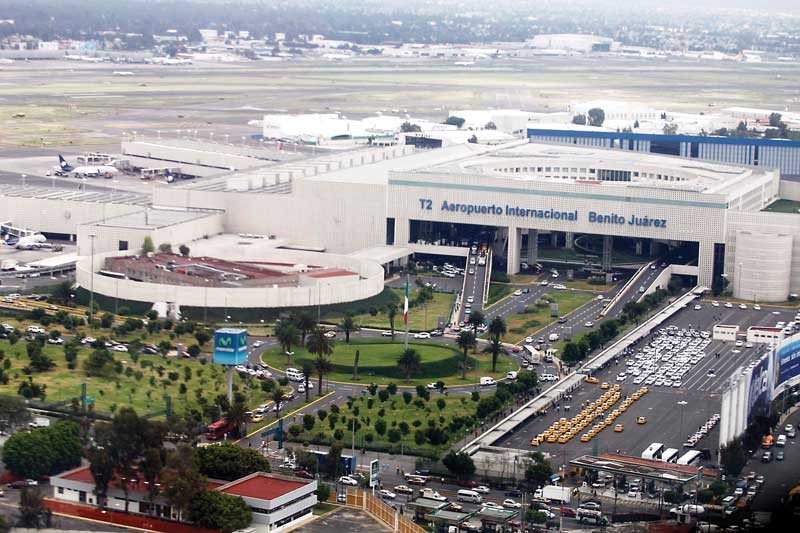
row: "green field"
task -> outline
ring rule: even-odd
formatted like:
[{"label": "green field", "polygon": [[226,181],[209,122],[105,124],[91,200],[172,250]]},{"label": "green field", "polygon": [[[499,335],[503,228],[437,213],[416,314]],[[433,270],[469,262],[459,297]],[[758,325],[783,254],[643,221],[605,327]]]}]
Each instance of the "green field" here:
[{"label": "green field", "polygon": [[[432,300],[422,305],[411,308],[409,312],[409,331],[429,331],[437,328],[439,316],[444,317],[445,323],[449,322],[451,309],[455,300],[455,294],[434,292]],[[354,320],[359,326],[386,329],[390,328],[388,317],[385,312],[385,305],[375,308],[376,314],[362,313],[354,316]],[[402,309],[404,293],[403,289],[391,288],[386,290],[397,299],[389,298],[390,301],[395,301],[398,305],[398,312],[395,318],[395,327],[398,331],[404,329],[403,322]],[[412,302],[419,289],[410,289],[409,297]]]},{"label": "green field", "polygon": [[[338,340],[331,358],[334,366],[333,372],[326,378],[333,381],[352,382],[355,351],[359,350],[359,381],[363,383],[410,385],[424,384],[442,379],[447,385],[455,385],[478,382],[480,376],[504,377],[507,371],[518,369],[511,358],[501,357],[497,366],[497,372],[491,373],[491,356],[480,352],[469,356],[469,369],[466,382],[461,380],[460,366],[464,354],[454,346],[441,343],[410,342],[409,347],[417,350],[421,355],[422,370],[408,381],[396,365],[403,351],[403,337],[398,335],[393,343],[388,339],[351,339],[350,345]],[[283,369],[288,366],[299,367],[305,361],[312,361],[314,357],[303,348],[294,348],[295,355],[291,359],[291,363],[287,365],[287,358],[278,346],[262,354],[262,361],[275,368]]]},{"label": "green field", "polygon": [[[353,438],[353,432],[349,422],[355,414],[360,425],[354,434],[356,447],[401,453],[411,454],[422,455],[444,451],[450,445],[465,437],[466,428],[471,428],[475,421],[476,404],[469,396],[446,396],[433,390],[428,401],[414,395],[408,405],[399,390],[396,395],[389,395],[385,401],[381,401],[379,395],[354,397],[351,405],[341,405],[334,424],[330,422],[331,413],[324,421],[316,417],[314,426],[309,430],[304,430],[295,437],[290,438],[295,441],[324,442],[340,439],[348,450]],[[440,428],[446,441],[435,445],[429,441],[415,440],[416,434],[432,427]],[[379,420],[386,422],[381,435]],[[444,401],[443,407],[439,406],[439,399]]]},{"label": "green field", "polygon": [[[527,308],[533,312],[527,312],[523,314],[514,314],[507,318],[508,333],[504,338],[505,342],[517,343],[526,337],[554,322],[558,317],[550,317],[550,304],[545,307],[538,308],[531,305]],[[553,291],[547,295],[553,302],[558,304],[558,316],[563,316],[586,304],[594,298],[593,294],[585,292],[571,291]]]},{"label": "green field", "polygon": [[489,290],[486,307],[488,307],[496,303],[503,298],[514,292],[517,289],[514,286],[506,284],[494,283],[490,283]]},{"label": "green field", "polygon": [[[49,371],[31,374],[34,383],[46,385],[46,402],[68,401],[81,395],[81,384],[87,384],[87,395],[93,397],[96,411],[112,413],[124,406],[131,406],[140,414],[164,409],[164,395],[171,396],[174,411],[181,412],[190,407],[203,411],[198,397],[204,397],[210,405],[217,395],[226,393],[226,375],[222,367],[191,360],[111,352],[117,364],[106,375],[88,377],[83,365],[92,350],[87,348],[79,351],[77,368],[68,370],[63,347],[46,345],[43,350],[57,365]],[[29,379],[23,370],[29,362],[26,350],[26,343],[21,341],[14,345],[5,340],[0,340],[0,351],[4,352],[5,375],[9,377],[8,383],[0,386],[0,394],[17,395],[20,383]],[[246,394],[248,406],[256,406],[264,402],[266,395],[260,388],[257,380],[251,381],[249,386],[234,372],[234,389]],[[186,392],[180,393],[180,384],[185,384]]]},{"label": "green field", "polygon": [[800,213],[800,201],[796,201],[783,199],[779,199],[774,202],[765,208],[764,211],[783,213],[791,213],[795,214]]}]

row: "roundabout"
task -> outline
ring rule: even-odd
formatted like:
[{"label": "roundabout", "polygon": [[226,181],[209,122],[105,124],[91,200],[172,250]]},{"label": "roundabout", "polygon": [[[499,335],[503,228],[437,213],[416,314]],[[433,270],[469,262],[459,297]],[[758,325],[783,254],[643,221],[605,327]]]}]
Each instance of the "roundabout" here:
[{"label": "roundabout", "polygon": [[[330,358],[334,370],[325,376],[326,380],[367,385],[372,383],[383,385],[393,382],[399,386],[413,386],[442,380],[448,387],[477,384],[481,376],[490,376],[496,379],[504,378],[508,371],[518,369],[518,365],[508,356],[500,355],[495,372],[491,372],[491,353],[469,352],[466,380],[461,379],[463,353],[457,346],[440,343],[409,342],[409,349],[414,349],[420,356],[420,369],[412,374],[410,380],[406,380],[404,372],[397,366],[404,349],[402,338],[397,336],[394,341],[379,339],[351,339],[351,343],[337,342]],[[317,355],[311,354],[303,347],[293,348],[294,355],[289,360],[280,347],[276,346],[262,353],[261,361],[273,368],[282,371],[288,367],[299,368],[307,361],[312,364]],[[354,382],[353,368],[357,351],[359,352],[358,379]]]}]

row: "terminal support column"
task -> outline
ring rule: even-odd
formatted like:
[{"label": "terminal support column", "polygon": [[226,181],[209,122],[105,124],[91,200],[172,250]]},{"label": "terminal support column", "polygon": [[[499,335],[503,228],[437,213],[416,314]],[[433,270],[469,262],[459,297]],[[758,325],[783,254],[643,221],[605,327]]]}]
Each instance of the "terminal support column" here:
[{"label": "terminal support column", "polygon": [[408,244],[410,239],[410,221],[406,218],[395,218],[394,237],[394,246],[404,246]]},{"label": "terminal support column", "polygon": [[518,273],[520,269],[521,236],[521,230],[511,225],[508,229],[508,245],[506,257],[507,257],[507,275],[513,275]]},{"label": "terminal support column", "polygon": [[539,230],[533,229],[528,229],[528,248],[527,252],[528,254],[527,261],[529,265],[535,265],[538,261],[538,240]]},{"label": "terminal support column", "polygon": [[698,248],[698,277],[697,284],[703,286],[710,288],[712,287],[713,279],[714,253],[714,243],[710,241],[700,241]]},{"label": "terminal support column", "polygon": [[601,267],[603,271],[611,271],[612,262],[613,237],[609,235],[605,235],[603,239],[602,262]]},{"label": "terminal support column", "polygon": [[565,235],[565,248],[568,249],[573,249],[574,247],[574,233],[572,232],[566,232]]}]

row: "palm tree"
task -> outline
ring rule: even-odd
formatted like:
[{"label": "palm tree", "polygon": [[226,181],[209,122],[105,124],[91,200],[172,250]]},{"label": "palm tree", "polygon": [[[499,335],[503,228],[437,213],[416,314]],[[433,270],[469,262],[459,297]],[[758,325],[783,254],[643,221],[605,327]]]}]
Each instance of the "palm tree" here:
[{"label": "palm tree", "polygon": [[344,317],[343,321],[339,326],[341,330],[345,333],[345,342],[349,343],[350,336],[351,332],[356,332],[359,328],[355,322],[352,315],[348,313]]},{"label": "palm tree", "polygon": [[322,355],[318,355],[313,364],[318,376],[318,395],[321,396],[322,394],[322,386],[324,374],[325,375],[329,373],[333,370],[333,365],[330,360],[326,357]]},{"label": "palm tree", "polygon": [[485,315],[479,310],[474,310],[471,314],[468,320],[468,323],[474,326],[476,329],[484,323],[485,319]]},{"label": "palm tree", "polygon": [[282,388],[278,387],[273,391],[271,399],[275,403],[276,409],[276,419],[280,419],[281,404],[287,400],[287,396]]},{"label": "palm tree", "polygon": [[410,377],[412,374],[420,371],[422,367],[421,362],[421,358],[418,352],[414,348],[405,349],[398,362],[398,367],[405,375],[406,381],[410,381]]},{"label": "palm tree", "polygon": [[492,372],[496,372],[496,366],[499,355],[502,348],[501,339],[507,332],[507,327],[505,322],[501,316],[495,316],[489,324],[488,331],[491,344],[492,362]]},{"label": "palm tree", "polygon": [[392,339],[394,338],[395,328],[395,318],[397,314],[398,310],[397,304],[392,302],[392,303],[387,304],[386,312],[390,325]]},{"label": "palm tree", "polygon": [[228,409],[226,416],[228,423],[233,425],[236,435],[240,435],[240,427],[247,422],[248,418],[246,405],[242,402],[235,402]]},{"label": "palm tree", "polygon": [[306,401],[307,403],[309,400],[309,396],[310,388],[309,386],[312,372],[314,371],[314,367],[310,361],[304,361],[301,368],[304,378]]},{"label": "palm tree", "polygon": [[306,344],[306,337],[308,333],[314,329],[317,325],[312,315],[307,312],[301,312],[294,317],[293,321],[296,326],[300,331],[302,336],[301,337],[302,344]]},{"label": "palm tree", "polygon": [[287,356],[287,365],[290,364],[291,352],[291,348],[299,343],[300,331],[296,325],[288,321],[286,322],[281,322],[275,330],[275,336]]},{"label": "palm tree", "polygon": [[462,379],[466,379],[468,359],[467,353],[470,348],[474,347],[475,343],[475,335],[470,331],[461,331],[456,341],[457,345],[463,350],[464,358],[463,356]]}]

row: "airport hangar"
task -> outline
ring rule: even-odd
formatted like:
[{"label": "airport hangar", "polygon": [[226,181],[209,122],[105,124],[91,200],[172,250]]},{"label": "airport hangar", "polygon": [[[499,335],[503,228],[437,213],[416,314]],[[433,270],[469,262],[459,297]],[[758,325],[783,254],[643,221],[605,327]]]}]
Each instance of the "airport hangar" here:
[{"label": "airport hangar", "polygon": [[[467,144],[420,152],[408,146],[373,147],[153,188],[148,209],[140,204],[103,206],[120,219],[72,206],[60,217],[62,199],[51,193],[32,198],[3,198],[8,216],[15,224],[54,233],[77,233],[79,250],[78,282],[87,288],[92,282],[89,272],[103,269],[103,260],[90,261],[90,243],[96,254],[131,255],[147,233],[157,243],[185,244],[218,257],[271,262],[299,262],[357,273],[364,286],[337,290],[326,280],[325,289],[302,287],[274,299],[266,286],[258,297],[240,299],[236,286],[203,288],[175,285],[154,291],[133,280],[109,280],[94,274],[95,291],[131,300],[164,298],[182,305],[256,307],[311,305],[361,299],[381,291],[376,268],[394,266],[413,253],[467,256],[464,238],[486,230],[496,255],[505,256],[508,273],[517,273],[523,260],[537,261],[539,234],[559,237],[569,246],[579,234],[603,236],[603,267],[610,267],[612,239],[634,239],[639,251],[650,242],[660,246],[693,243],[697,259],[682,266],[679,273],[695,276],[700,285],[710,286],[715,277],[726,276],[735,297],[762,302],[785,300],[790,293],[800,292],[800,227],[798,215],[761,211],[780,196],[781,181],[778,169],[698,161],[634,151],[590,146],[568,146],[523,140],[494,146]],[[249,245],[235,239],[213,241],[213,236],[228,234],[274,235],[273,246],[261,246],[258,258],[243,251]],[[145,213],[177,220],[162,225],[142,223]]]}]

